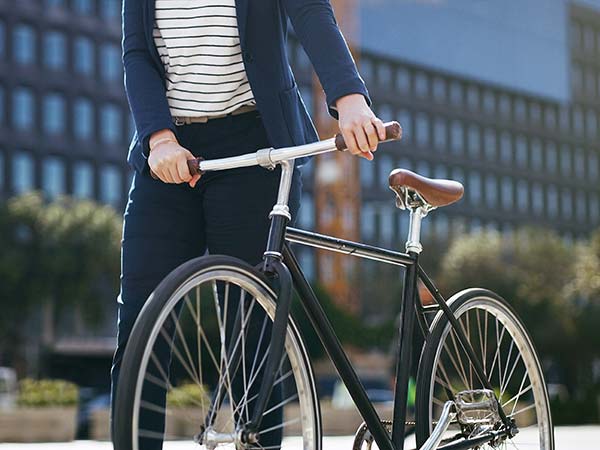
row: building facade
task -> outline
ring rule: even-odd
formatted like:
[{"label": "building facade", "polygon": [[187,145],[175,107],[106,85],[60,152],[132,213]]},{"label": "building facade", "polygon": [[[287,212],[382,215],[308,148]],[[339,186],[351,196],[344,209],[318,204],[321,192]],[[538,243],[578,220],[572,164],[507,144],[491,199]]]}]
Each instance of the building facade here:
[{"label": "building facade", "polygon": [[[564,21],[568,59],[568,96],[549,96],[435,67],[366,49],[360,54],[360,72],[368,85],[376,114],[384,120],[398,120],[404,128],[403,141],[383,144],[372,162],[361,159],[360,182],[362,187],[361,236],[365,242],[402,249],[408,230],[408,215],[394,208],[394,197],[387,185],[388,173],[395,167],[408,168],[426,176],[457,179],[465,184],[465,198],[457,204],[434,212],[424,221],[423,238],[447,241],[455,234],[483,227],[508,233],[525,223],[553,227],[569,240],[585,236],[600,223],[600,12],[577,3],[568,5],[568,18]],[[133,127],[124,93],[120,43],[120,0],[0,0],[0,194],[4,197],[40,188],[51,198],[64,194],[96,199],[122,210],[132,175],[125,159]],[[88,336],[75,319],[61,327],[74,332],[57,340],[54,347],[60,367],[72,367],[72,357],[91,356],[106,370],[114,345],[114,318],[99,335]],[[288,43],[292,64],[306,106],[312,107],[312,65],[292,32]],[[300,214],[300,226],[314,229],[316,213],[312,196],[312,164],[304,167],[305,192]],[[301,260],[309,276],[316,276],[314,254],[304,251]],[[117,304],[107,302],[113,313]]]},{"label": "building facade", "polygon": [[61,194],[70,194],[83,198],[92,198],[122,209],[130,175],[125,159],[129,137],[132,132],[130,116],[124,94],[120,42],[120,0],[0,0],[0,190],[4,197],[36,189],[42,190],[51,198]]}]

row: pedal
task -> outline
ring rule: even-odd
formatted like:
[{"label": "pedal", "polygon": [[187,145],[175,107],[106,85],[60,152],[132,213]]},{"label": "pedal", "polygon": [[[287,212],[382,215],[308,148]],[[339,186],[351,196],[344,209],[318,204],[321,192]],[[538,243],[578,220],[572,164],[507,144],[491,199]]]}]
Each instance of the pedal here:
[{"label": "pedal", "polygon": [[493,425],[500,420],[498,409],[498,403],[493,391],[486,389],[480,389],[478,390],[471,390],[459,392],[455,396],[455,404],[458,422],[463,425]]}]

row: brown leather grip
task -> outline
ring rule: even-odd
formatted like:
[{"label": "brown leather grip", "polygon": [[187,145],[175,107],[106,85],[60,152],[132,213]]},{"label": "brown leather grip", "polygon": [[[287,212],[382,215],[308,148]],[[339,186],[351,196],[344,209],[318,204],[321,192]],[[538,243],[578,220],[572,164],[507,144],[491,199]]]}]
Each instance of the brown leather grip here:
[{"label": "brown leather grip", "polygon": [[[199,157],[198,158],[187,160],[188,168],[192,176],[197,175],[202,175],[202,171],[200,170],[199,165],[203,158]],[[157,179],[159,179],[158,178],[154,172],[150,169],[150,173],[152,177],[152,178]]]},{"label": "brown leather grip", "polygon": [[[381,140],[378,142],[385,142],[393,140],[397,140],[401,139],[402,135],[402,128],[398,121],[392,121],[384,123],[386,134],[385,140]],[[335,136],[335,144],[337,149],[344,152],[347,148],[345,141],[341,133],[337,133]]]}]

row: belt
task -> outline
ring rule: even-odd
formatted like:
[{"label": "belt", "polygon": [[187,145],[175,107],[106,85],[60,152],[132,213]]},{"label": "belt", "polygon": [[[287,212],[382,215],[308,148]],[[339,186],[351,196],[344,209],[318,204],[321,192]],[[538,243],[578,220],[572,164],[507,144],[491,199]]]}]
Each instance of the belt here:
[{"label": "belt", "polygon": [[256,105],[244,105],[231,112],[223,114],[206,116],[182,117],[173,117],[174,123],[179,126],[181,125],[195,123],[202,123],[206,122],[210,119],[214,119],[226,117],[232,115],[237,115],[248,112],[252,111],[257,110]]}]

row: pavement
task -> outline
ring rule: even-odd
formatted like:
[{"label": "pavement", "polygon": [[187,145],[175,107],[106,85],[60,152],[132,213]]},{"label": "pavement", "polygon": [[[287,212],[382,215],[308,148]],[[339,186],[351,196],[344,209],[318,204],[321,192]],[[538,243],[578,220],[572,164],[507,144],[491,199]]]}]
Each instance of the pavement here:
[{"label": "pavement", "polygon": [[[600,450],[600,425],[588,425],[584,426],[578,426],[556,427],[555,432],[556,446],[556,450]],[[108,442],[92,441],[73,441],[75,442],[59,443],[17,444],[0,444],[0,450],[112,450],[112,445]],[[323,450],[351,450],[353,438],[352,436],[340,436],[338,437],[329,437],[324,439]],[[169,450],[197,449],[198,447],[187,442],[182,442],[168,447]],[[414,449],[414,438],[407,441],[405,449]],[[530,449],[533,447],[529,446],[526,448]]]}]

